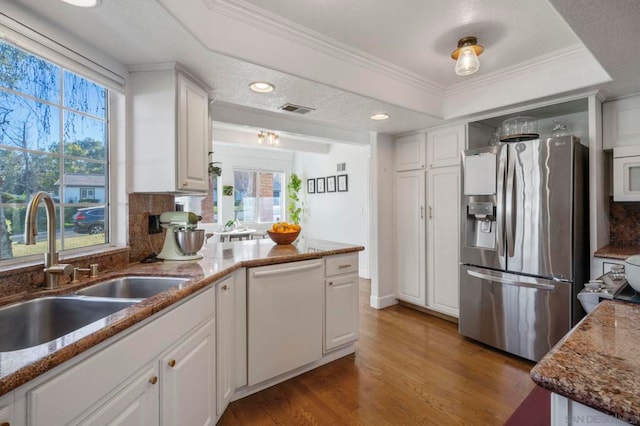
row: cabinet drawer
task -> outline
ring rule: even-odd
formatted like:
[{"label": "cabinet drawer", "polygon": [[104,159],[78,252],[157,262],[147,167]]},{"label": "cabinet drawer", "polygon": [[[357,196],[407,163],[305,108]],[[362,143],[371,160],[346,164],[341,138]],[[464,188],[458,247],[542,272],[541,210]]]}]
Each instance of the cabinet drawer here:
[{"label": "cabinet drawer", "polygon": [[329,256],[325,258],[325,275],[326,277],[337,275],[351,273],[358,273],[358,253],[350,253],[346,254]]}]

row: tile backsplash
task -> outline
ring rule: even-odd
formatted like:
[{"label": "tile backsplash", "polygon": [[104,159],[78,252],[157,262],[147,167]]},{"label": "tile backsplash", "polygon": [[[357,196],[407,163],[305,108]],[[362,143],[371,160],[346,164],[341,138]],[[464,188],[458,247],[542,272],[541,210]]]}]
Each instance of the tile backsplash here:
[{"label": "tile backsplash", "polygon": [[611,199],[610,206],[610,244],[618,246],[640,246],[640,202],[613,202]]},{"label": "tile backsplash", "polygon": [[129,262],[138,262],[153,253],[157,254],[161,251],[164,241],[164,232],[156,234],[148,234],[148,227],[149,215],[159,215],[164,212],[175,210],[175,199],[173,195],[169,194],[142,194],[134,193],[129,195],[129,245],[130,249]]}]

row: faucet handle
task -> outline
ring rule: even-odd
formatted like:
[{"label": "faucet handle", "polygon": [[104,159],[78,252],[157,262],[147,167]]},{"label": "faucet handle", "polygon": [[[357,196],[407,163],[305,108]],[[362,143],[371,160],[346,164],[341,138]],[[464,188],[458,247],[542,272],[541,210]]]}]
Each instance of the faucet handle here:
[{"label": "faucet handle", "polygon": [[96,263],[88,265],[90,266],[90,277],[93,278],[97,277],[98,276],[98,272],[99,264]]},{"label": "faucet handle", "polygon": [[72,274],[74,269],[72,265],[70,264],[54,264],[44,269],[44,271],[50,274],[54,275],[65,276],[70,275]]}]

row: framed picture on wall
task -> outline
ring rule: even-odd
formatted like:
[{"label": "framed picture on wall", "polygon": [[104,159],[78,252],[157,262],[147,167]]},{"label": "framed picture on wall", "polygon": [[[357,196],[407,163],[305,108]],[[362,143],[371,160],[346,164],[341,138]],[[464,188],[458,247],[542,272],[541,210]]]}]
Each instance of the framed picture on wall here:
[{"label": "framed picture on wall", "polygon": [[337,188],[338,192],[347,192],[348,190],[348,176],[349,175],[346,174],[342,175],[338,175],[337,178]]},{"label": "framed picture on wall", "polygon": [[321,178],[317,178],[316,181],[316,189],[317,193],[324,193],[325,191],[325,178],[323,177]]},{"label": "framed picture on wall", "polygon": [[326,191],[329,192],[336,192],[336,176],[330,176],[326,177]]},{"label": "framed picture on wall", "polygon": [[312,194],[310,193],[315,193],[316,191],[315,179],[307,179],[307,193]]}]

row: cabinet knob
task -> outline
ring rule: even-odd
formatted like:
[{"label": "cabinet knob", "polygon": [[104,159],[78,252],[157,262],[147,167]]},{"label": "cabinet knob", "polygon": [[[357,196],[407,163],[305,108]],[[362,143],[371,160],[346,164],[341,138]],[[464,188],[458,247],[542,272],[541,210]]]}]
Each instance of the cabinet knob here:
[{"label": "cabinet knob", "polygon": [[188,185],[188,181],[184,181],[183,184],[184,187],[187,187]]},{"label": "cabinet knob", "polygon": [[226,284],[222,286],[221,289],[225,291],[229,288],[228,287]]},{"label": "cabinet knob", "polygon": [[176,365],[176,361],[173,359],[169,361],[168,364],[170,367],[174,367]]},{"label": "cabinet knob", "polygon": [[333,284],[332,280],[331,282],[328,283],[329,286],[332,286]]},{"label": "cabinet knob", "polygon": [[152,376],[149,380],[149,382],[153,385],[155,385],[158,381],[158,377],[156,376]]}]

